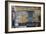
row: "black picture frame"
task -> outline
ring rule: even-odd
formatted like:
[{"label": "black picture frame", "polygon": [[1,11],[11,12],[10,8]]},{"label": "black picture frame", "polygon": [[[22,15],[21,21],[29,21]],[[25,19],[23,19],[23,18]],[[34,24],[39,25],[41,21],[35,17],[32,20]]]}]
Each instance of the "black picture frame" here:
[{"label": "black picture frame", "polygon": [[[5,33],[14,33],[25,32],[34,32],[45,31],[45,3],[43,2],[32,2],[20,1],[5,1]],[[32,30],[28,31],[18,31],[8,32],[8,2],[15,2],[26,3],[30,3],[39,4],[43,4],[43,9],[44,7],[43,12],[44,10],[43,15],[44,22],[43,20],[44,23],[43,24],[43,27],[44,25],[43,30],[34,30],[30,31]]]}]

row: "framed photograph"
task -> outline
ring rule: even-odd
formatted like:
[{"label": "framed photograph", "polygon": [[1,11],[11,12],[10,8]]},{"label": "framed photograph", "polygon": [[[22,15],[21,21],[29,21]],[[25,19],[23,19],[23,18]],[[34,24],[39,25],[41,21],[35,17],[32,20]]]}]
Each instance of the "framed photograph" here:
[{"label": "framed photograph", "polygon": [[6,34],[7,32],[11,33],[16,32],[34,32],[41,31],[45,31],[45,3],[41,2],[30,2],[18,1],[5,1],[5,30]]}]

